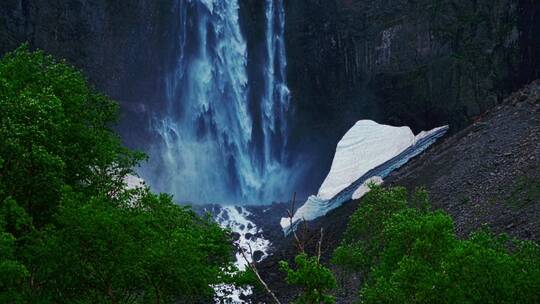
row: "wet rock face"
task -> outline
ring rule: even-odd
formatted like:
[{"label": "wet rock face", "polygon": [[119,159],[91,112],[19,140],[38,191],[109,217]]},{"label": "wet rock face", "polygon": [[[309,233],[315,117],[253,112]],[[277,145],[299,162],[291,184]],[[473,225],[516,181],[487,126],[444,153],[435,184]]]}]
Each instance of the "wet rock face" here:
[{"label": "wet rock face", "polygon": [[[288,0],[287,5],[287,49],[289,57],[289,84],[299,115],[295,116],[296,130],[294,142],[318,142],[322,149],[331,150],[341,135],[358,119],[374,119],[386,124],[411,126],[414,131],[447,124],[458,130],[469,124],[474,118],[501,101],[505,95],[524,84],[538,78],[540,69],[539,60],[531,52],[540,53],[539,37],[531,34],[539,31],[539,6],[528,0],[455,0],[441,1],[421,0],[417,1],[395,0],[388,1],[356,0],[325,1],[321,0]],[[314,130],[319,138],[306,138],[307,130]]]},{"label": "wet rock face", "polygon": [[83,0],[62,1],[58,0],[2,0],[0,6],[0,55],[12,50],[24,42],[28,42],[31,48],[39,48],[59,58],[64,58],[70,63],[83,70],[88,78],[96,87],[121,103],[123,116],[128,116],[132,123],[124,130],[125,140],[132,143],[132,135],[144,131],[143,126],[147,124],[145,114],[149,109],[158,108],[161,98],[156,92],[162,92],[162,76],[166,71],[176,44],[170,42],[177,34],[173,25],[177,15],[177,0],[163,1],[137,0],[133,1]]},{"label": "wet rock face", "polygon": [[[153,84],[146,81],[151,78],[144,74],[158,75],[165,64],[169,40],[175,33],[171,25],[176,15],[176,1],[157,1],[139,0],[126,3],[119,1],[95,0],[88,1],[82,0],[58,1],[39,0],[35,1],[21,0],[4,0],[0,6],[0,14],[2,22],[0,54],[12,50],[23,42],[28,42],[32,47],[42,49],[61,58],[65,58],[71,63],[85,70],[90,78],[97,86],[116,98],[128,100],[137,95],[147,95],[146,89]],[[138,92],[128,92],[134,89]]]}]

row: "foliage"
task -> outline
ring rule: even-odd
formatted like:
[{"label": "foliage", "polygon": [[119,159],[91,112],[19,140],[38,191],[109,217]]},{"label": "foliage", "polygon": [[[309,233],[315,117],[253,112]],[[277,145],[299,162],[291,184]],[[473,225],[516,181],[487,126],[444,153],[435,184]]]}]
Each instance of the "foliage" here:
[{"label": "foliage", "polygon": [[1,199],[11,196],[34,218],[35,224],[42,225],[49,220],[56,207],[62,186],[66,184],[71,186],[75,189],[93,194],[120,190],[123,177],[132,172],[132,168],[142,157],[141,153],[132,152],[122,146],[119,138],[110,128],[117,118],[117,104],[89,87],[81,73],[64,62],[59,62],[39,51],[31,53],[25,45],[0,59],[0,142],[0,164],[2,171],[0,182],[4,195]]},{"label": "foliage", "polygon": [[31,52],[25,45],[0,60],[0,188],[0,303],[160,303],[193,302],[210,299],[212,295],[211,285],[231,280],[232,245],[228,233],[208,218],[201,218],[189,209],[175,205],[169,195],[153,195],[146,187],[127,191],[124,179],[145,156],[122,146],[120,140],[111,128],[117,117],[117,104],[89,87],[82,74],[72,67],[40,52]]},{"label": "foliage", "polygon": [[21,292],[25,281],[29,275],[28,271],[24,264],[17,261],[15,253],[16,246],[15,245],[16,238],[10,233],[6,231],[7,226],[11,224],[20,229],[23,224],[19,218],[14,216],[12,211],[24,213],[23,209],[15,205],[14,201],[10,199],[3,202],[0,211],[0,302],[5,303],[22,303]]},{"label": "foliage", "polygon": [[52,298],[56,302],[99,302],[128,303],[132,301],[144,303],[154,301],[171,303],[179,299],[192,301],[203,296],[210,298],[213,294],[209,284],[218,284],[222,278],[222,267],[228,265],[231,255],[226,233],[214,223],[197,217],[191,210],[175,205],[169,196],[146,193],[134,205],[127,202],[117,207],[104,195],[87,199],[73,192],[65,191],[60,209],[55,218],[55,229],[48,229],[42,245],[37,248],[31,265],[38,267],[36,278],[45,282],[38,297]]},{"label": "foliage", "polygon": [[398,301],[408,302],[412,299],[421,303],[437,302],[442,293],[437,284],[441,278],[436,271],[441,259],[453,245],[454,241],[452,221],[450,217],[440,212],[423,214],[413,209],[407,209],[396,214],[386,222],[383,234],[384,248],[379,257],[380,261],[373,271],[373,279],[362,291],[364,302],[373,303],[380,301],[387,301],[392,304]]},{"label": "foliage", "polygon": [[340,246],[335,250],[333,258],[333,263],[348,271],[359,272],[367,276],[370,270],[377,260],[377,254],[381,251],[383,242],[382,242],[384,222],[396,212],[406,208],[408,196],[406,189],[401,187],[386,189],[380,186],[372,185],[370,191],[364,198],[360,207],[350,218]]},{"label": "foliage", "polygon": [[[364,269],[366,277],[360,292],[361,303],[538,303],[540,296],[537,291],[540,287],[540,247],[535,242],[511,240],[505,236],[496,236],[484,230],[472,234],[470,238],[462,240],[455,236],[452,218],[441,211],[431,212],[426,207],[418,208],[404,207],[384,218],[378,212],[373,215],[382,221],[382,228],[368,231],[368,235],[361,235],[362,239],[368,239],[376,244],[359,243],[358,247],[340,247],[333,258],[338,261],[343,261],[340,255],[347,250],[353,251],[346,254],[349,258],[344,265],[371,261],[369,270]],[[404,191],[396,188],[385,189],[377,188],[373,196],[379,198],[381,203],[387,203],[391,200],[396,200],[395,204],[403,207],[403,195],[396,196],[396,191]],[[350,239],[354,232],[365,231],[372,222],[351,221],[346,234]],[[415,195],[410,205],[418,206],[418,202],[413,201],[427,202],[425,194]],[[355,216],[361,216],[369,207],[361,206]],[[377,247],[378,251],[368,250]]]},{"label": "foliage", "polygon": [[283,261],[280,262],[280,266],[283,271],[286,272],[286,282],[291,285],[299,286],[303,291],[301,295],[296,299],[294,303],[302,304],[335,303],[335,298],[327,294],[336,287],[336,282],[331,271],[320,263],[318,257],[310,257],[305,253],[301,253],[295,257],[296,269],[291,268],[287,262]]}]

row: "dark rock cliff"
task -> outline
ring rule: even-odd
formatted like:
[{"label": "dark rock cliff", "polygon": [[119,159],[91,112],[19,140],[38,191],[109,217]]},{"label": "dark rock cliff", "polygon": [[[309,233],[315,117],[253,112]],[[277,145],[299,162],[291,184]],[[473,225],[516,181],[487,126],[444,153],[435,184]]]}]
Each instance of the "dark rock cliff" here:
[{"label": "dark rock cliff", "polygon": [[[289,83],[297,108],[295,142],[316,142],[320,150],[329,150],[322,155],[330,155],[339,138],[357,119],[370,118],[387,124],[408,125],[417,131],[449,123],[454,131],[460,130],[471,122],[474,118],[501,101],[506,94],[540,76],[539,56],[540,52],[540,3],[534,0],[377,0],[288,0],[287,5],[287,46],[289,61]],[[329,159],[324,159],[317,164],[328,167]],[[312,138],[307,138],[305,134],[317,134]]]},{"label": "dark rock cliff", "polygon": [[[294,106],[290,116],[293,127],[291,143],[293,150],[314,157],[306,162],[317,165],[310,172],[307,189],[313,189],[319,184],[329,167],[334,148],[341,135],[358,119],[369,118],[384,123],[410,126],[416,131],[448,123],[456,131],[469,124],[474,118],[495,105],[510,91],[540,76],[540,4],[534,0],[285,0],[287,17],[286,32],[288,59],[288,77]],[[160,110],[165,93],[163,76],[174,67],[174,55],[178,45],[178,0],[151,1],[75,0],[3,0],[0,5],[0,55],[24,42],[60,57],[83,69],[96,87],[121,103],[125,118],[119,129],[127,144],[138,146],[151,134],[145,133],[150,113]],[[240,14],[244,33],[248,41],[252,94],[263,84],[255,67],[264,55],[264,0],[240,0]]]},{"label": "dark rock cliff", "polygon": [[83,69],[89,79],[96,87],[121,103],[124,115],[130,115],[130,124],[121,126],[121,132],[128,142],[131,137],[141,137],[137,133],[143,132],[146,118],[144,114],[149,107],[160,107],[154,104],[160,102],[163,83],[161,77],[165,73],[174,53],[175,44],[171,42],[171,38],[176,36],[175,27],[171,26],[177,19],[177,8],[176,1],[150,1],[146,0],[126,1],[96,0],[35,0],[3,0],[0,5],[0,55],[12,50],[24,42],[28,42],[31,48],[39,48],[59,58],[64,58],[77,67]]}]

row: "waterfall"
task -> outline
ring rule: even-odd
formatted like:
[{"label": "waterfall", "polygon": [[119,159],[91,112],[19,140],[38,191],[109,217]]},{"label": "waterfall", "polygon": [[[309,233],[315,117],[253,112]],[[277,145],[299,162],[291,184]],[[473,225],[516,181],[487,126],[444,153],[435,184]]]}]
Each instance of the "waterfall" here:
[{"label": "waterfall", "polygon": [[268,203],[290,193],[288,177],[286,146],[287,130],[286,116],[289,103],[289,91],[286,84],[286,58],[284,40],[284,26],[285,20],[283,0],[265,0],[266,38],[264,62],[258,64],[264,83],[263,92],[257,92],[258,100],[250,100],[251,83],[248,74],[248,54],[247,43],[241,30],[239,14],[239,0],[179,0],[179,42],[176,65],[165,78],[165,108],[163,113],[155,113],[151,128],[157,135],[149,150],[150,160],[141,170],[141,175],[157,190],[174,194],[179,202],[210,203]]},{"label": "waterfall", "polygon": [[[286,57],[284,39],[285,16],[283,0],[265,0],[265,6],[266,28],[266,64],[264,73],[265,79],[265,87],[262,102],[262,126],[264,134],[265,151],[264,155],[265,159],[270,160],[284,158],[278,153],[286,150],[282,148],[286,145],[287,126],[286,119],[286,112],[288,108],[290,95],[286,82]],[[276,153],[272,154],[272,148],[274,148]]]}]

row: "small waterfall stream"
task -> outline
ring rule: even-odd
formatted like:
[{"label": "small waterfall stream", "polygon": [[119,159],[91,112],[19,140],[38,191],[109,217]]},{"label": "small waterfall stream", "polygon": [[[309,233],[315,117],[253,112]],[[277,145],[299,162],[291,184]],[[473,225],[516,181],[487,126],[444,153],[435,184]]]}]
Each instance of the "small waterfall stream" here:
[{"label": "small waterfall stream", "polygon": [[266,64],[264,68],[265,84],[264,92],[262,100],[262,120],[264,136],[264,145],[265,149],[264,154],[265,159],[271,162],[277,160],[282,160],[284,155],[279,154],[285,152],[284,148],[286,145],[287,129],[286,112],[289,106],[290,93],[286,83],[286,67],[287,63],[286,59],[284,35],[285,23],[285,13],[282,0],[277,1],[273,0],[265,0],[265,6],[266,28]]}]

